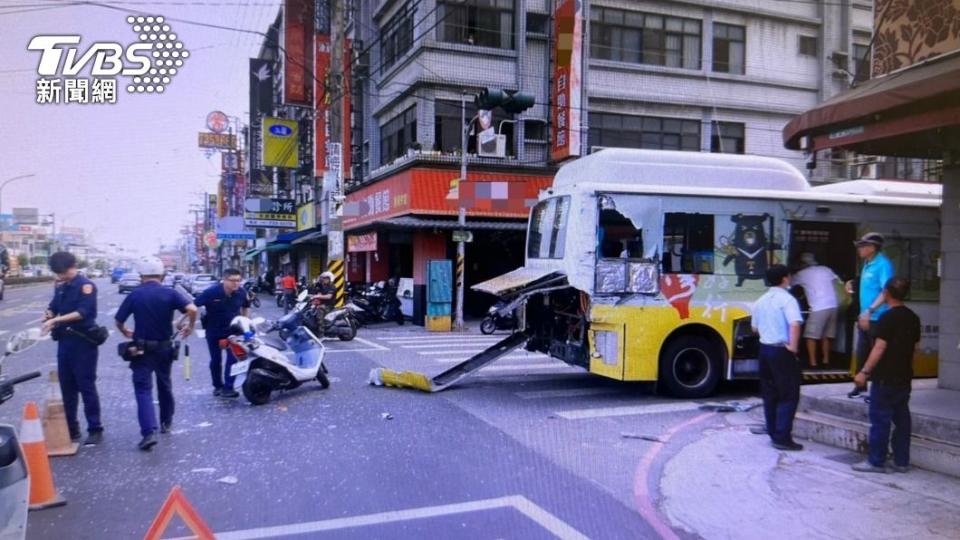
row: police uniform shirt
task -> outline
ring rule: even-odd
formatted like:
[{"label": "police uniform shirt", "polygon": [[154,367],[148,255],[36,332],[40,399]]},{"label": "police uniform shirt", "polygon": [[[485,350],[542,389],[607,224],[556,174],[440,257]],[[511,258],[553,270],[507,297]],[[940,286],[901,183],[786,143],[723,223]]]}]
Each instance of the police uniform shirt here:
[{"label": "police uniform shirt", "polygon": [[235,291],[231,296],[227,296],[222,283],[208,288],[195,298],[194,303],[197,307],[202,306],[206,308],[206,317],[205,330],[208,336],[226,336],[229,332],[229,327],[233,318],[239,315],[242,308],[249,308],[250,304],[246,294],[242,288]]},{"label": "police uniform shirt", "polygon": [[765,345],[776,346],[784,346],[789,343],[790,336],[789,329],[791,323],[802,323],[802,318],[798,302],[787,290],[781,287],[771,287],[752,307],[752,326],[757,328],[760,338],[760,342]]},{"label": "police uniform shirt", "polygon": [[134,317],[134,339],[138,339],[154,341],[166,341],[171,339],[173,335],[173,328],[172,321],[175,311],[185,312],[189,303],[183,295],[173,289],[166,288],[156,281],[146,281],[140,286],[133,290],[124,300],[115,316],[116,321],[122,323],[126,321],[132,313]]},{"label": "police uniform shirt", "polygon": [[73,328],[77,330],[87,330],[96,325],[97,309],[97,290],[94,283],[82,275],[77,275],[72,280],[64,282],[56,286],[53,299],[47,308],[56,316],[65,315],[77,311],[83,318],[82,320],[58,325],[59,329]]}]

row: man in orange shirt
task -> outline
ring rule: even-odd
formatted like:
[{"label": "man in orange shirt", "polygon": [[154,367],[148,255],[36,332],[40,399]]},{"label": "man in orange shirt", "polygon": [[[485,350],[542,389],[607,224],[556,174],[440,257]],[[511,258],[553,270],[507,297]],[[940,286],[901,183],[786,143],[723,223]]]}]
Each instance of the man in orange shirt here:
[{"label": "man in orange shirt", "polygon": [[286,313],[294,304],[297,291],[297,285],[296,280],[292,271],[289,271],[281,280],[281,287],[284,293],[284,312]]}]

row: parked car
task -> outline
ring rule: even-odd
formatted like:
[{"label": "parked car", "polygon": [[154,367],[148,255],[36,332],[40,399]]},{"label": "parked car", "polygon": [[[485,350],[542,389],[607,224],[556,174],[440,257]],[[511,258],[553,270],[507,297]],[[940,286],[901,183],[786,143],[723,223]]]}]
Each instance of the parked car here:
[{"label": "parked car", "polygon": [[130,271],[130,269],[120,267],[116,267],[111,272],[111,283],[117,283],[122,276]]},{"label": "parked car", "polygon": [[119,293],[129,292],[141,285],[142,281],[141,275],[136,272],[128,272],[118,279],[118,289]]},{"label": "parked car", "polygon": [[99,278],[103,277],[103,273],[101,270],[97,269],[92,269],[88,271],[88,276],[91,278]]},{"label": "parked car", "polygon": [[208,288],[216,284],[217,282],[216,278],[211,274],[200,274],[195,276],[191,282],[189,290],[194,296],[198,295]]}]

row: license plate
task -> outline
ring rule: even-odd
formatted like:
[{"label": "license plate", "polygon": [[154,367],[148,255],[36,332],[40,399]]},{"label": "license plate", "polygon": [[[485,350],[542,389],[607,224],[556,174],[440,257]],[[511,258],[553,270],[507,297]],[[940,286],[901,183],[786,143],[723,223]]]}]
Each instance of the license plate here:
[{"label": "license plate", "polygon": [[231,368],[230,374],[235,377],[248,371],[250,363],[250,361],[239,362],[234,364]]}]

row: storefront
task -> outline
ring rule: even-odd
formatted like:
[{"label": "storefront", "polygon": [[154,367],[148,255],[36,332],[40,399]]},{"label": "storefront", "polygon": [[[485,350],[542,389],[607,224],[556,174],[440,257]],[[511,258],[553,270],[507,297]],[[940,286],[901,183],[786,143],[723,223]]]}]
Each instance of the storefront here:
[{"label": "storefront", "polygon": [[418,324],[422,324],[425,310],[426,288],[426,263],[431,260],[456,258],[456,244],[452,240],[452,231],[460,229],[457,220],[459,195],[463,195],[468,207],[466,229],[473,234],[473,241],[467,244],[464,311],[466,316],[479,316],[495,299],[469,290],[470,285],[509,271],[523,264],[523,247],[529,206],[552,181],[552,176],[490,172],[470,172],[469,181],[458,186],[455,181],[459,175],[457,170],[413,167],[353,192],[347,196],[344,219],[347,247],[348,282],[366,283],[393,278],[413,278],[413,319]]}]

